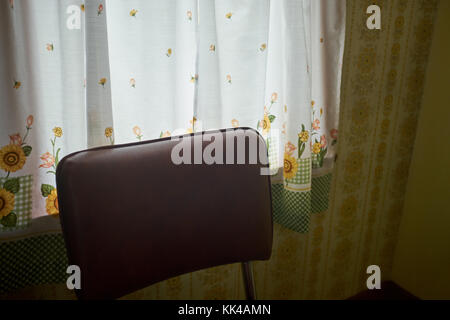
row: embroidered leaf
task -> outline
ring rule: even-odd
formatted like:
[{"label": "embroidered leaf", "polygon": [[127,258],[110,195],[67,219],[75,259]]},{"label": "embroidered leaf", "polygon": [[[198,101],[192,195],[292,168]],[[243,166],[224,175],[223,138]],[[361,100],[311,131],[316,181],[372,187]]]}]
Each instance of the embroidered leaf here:
[{"label": "embroidered leaf", "polygon": [[10,212],[9,214],[3,217],[0,221],[1,224],[5,227],[15,227],[17,223],[17,216],[14,212]]},{"label": "embroidered leaf", "polygon": [[9,179],[4,183],[3,187],[8,191],[15,194],[15,193],[19,192],[20,188],[20,183],[18,178],[13,178],[15,179]]},{"label": "embroidered leaf", "polygon": [[298,158],[302,158],[301,157],[305,149],[306,144],[304,142],[303,143],[299,137],[299,141],[298,144],[299,142],[298,146],[299,144],[298,151]]},{"label": "embroidered leaf", "polygon": [[41,187],[41,192],[43,197],[48,197],[48,194],[49,196],[51,192],[54,188],[54,187],[48,184],[42,184]]},{"label": "embroidered leaf", "polygon": [[22,148],[24,152],[25,156],[27,156],[27,158],[30,154],[32,150],[32,147],[27,145]]},{"label": "embroidered leaf", "polygon": [[273,115],[269,115],[268,117],[270,121],[271,124],[276,118],[277,117]]},{"label": "embroidered leaf", "polygon": [[58,148],[56,153],[55,160],[55,167],[58,165],[59,161],[59,153],[61,149],[62,148]]}]

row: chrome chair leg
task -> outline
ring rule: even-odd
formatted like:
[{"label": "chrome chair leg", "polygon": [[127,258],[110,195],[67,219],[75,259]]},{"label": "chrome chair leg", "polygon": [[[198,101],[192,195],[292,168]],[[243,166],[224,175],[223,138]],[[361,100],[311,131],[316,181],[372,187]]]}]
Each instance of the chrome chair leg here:
[{"label": "chrome chair leg", "polygon": [[256,300],[256,292],[254,279],[253,272],[252,263],[250,262],[243,262],[242,265],[242,271],[245,290],[247,300]]}]

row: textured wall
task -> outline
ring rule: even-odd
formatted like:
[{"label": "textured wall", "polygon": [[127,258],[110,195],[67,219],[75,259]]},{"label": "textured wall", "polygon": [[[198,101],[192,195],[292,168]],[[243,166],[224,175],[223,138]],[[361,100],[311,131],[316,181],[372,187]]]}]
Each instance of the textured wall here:
[{"label": "textured wall", "polygon": [[[418,113],[420,107],[425,73],[437,5],[437,0],[347,0],[347,28],[343,72],[338,159],[334,174],[329,211],[313,215],[309,234],[299,234],[275,225],[274,249],[272,258],[269,263],[256,262],[257,284],[260,299],[345,298],[365,288],[367,266],[373,264],[380,265],[383,280],[389,279],[401,216],[412,151],[414,143]],[[128,298],[220,298],[231,299],[244,297],[238,264],[205,270],[178,277],[131,294]],[[27,289],[16,295],[47,297],[72,297],[60,284]],[[366,26],[366,8],[374,2],[382,8],[382,30],[368,30]]]}]

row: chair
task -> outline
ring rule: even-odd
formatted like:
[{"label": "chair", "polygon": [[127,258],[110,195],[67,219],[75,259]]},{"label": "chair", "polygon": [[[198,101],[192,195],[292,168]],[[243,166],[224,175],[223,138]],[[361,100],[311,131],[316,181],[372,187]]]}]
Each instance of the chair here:
[{"label": "chair", "polygon": [[[247,298],[252,299],[256,298],[250,261],[270,259],[272,244],[272,230],[271,193],[269,176],[260,174],[261,169],[267,167],[267,152],[262,138],[256,131],[247,128],[212,131],[156,140],[95,148],[70,154],[60,161],[56,176],[61,224],[70,265],[79,265],[81,272],[81,289],[74,289],[79,299],[114,299],[163,280],[189,272],[220,265],[241,262]],[[204,151],[210,140],[221,144],[224,148],[223,159],[234,150],[233,158],[236,163],[239,141],[245,141],[245,156],[249,160],[251,140],[256,139],[264,148],[257,164],[198,164],[173,164],[171,156],[173,148],[181,142],[193,148],[195,140],[204,137],[199,146]],[[179,153],[193,161],[198,151],[193,150],[191,154]],[[233,148],[225,149],[229,141],[235,141]]]}]

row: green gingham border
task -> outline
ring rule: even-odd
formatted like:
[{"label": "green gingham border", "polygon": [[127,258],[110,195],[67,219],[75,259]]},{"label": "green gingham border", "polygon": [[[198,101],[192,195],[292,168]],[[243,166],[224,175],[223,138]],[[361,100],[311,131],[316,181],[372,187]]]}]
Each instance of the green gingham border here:
[{"label": "green gingham border", "polygon": [[273,218],[275,222],[285,227],[300,233],[305,233],[309,231],[309,225],[311,210],[311,191],[299,192],[295,192],[287,190],[284,188],[283,184],[272,184],[272,198]]},{"label": "green gingham border", "polygon": [[[5,227],[0,224],[0,232],[11,231],[23,229],[27,228],[31,223],[32,203],[32,199],[33,175],[29,175],[25,176],[15,177],[11,177],[8,179],[19,178],[20,188],[19,192],[15,194],[15,203],[13,211],[14,211],[17,217],[17,225],[14,227]],[[0,185],[3,185],[6,179],[4,178],[0,178]]]},{"label": "green gingham border", "polygon": [[287,179],[288,184],[308,184],[310,183],[311,173],[311,159],[309,158],[305,158],[301,159],[297,159],[298,169],[295,176],[291,179]]},{"label": "green gingham border", "polygon": [[272,184],[272,198],[273,218],[275,222],[287,228],[300,233],[307,233],[309,229],[310,216],[327,210],[329,203],[329,196],[332,177],[332,172],[325,175],[312,178],[311,187],[311,191],[296,192],[285,189],[283,184],[279,183]]},{"label": "green gingham border", "polygon": [[66,282],[67,276],[66,272],[68,263],[63,237],[61,233],[56,234],[47,234],[19,240],[13,240],[0,243],[0,293],[5,293],[29,286],[51,283],[62,283]]},{"label": "green gingham border", "polygon": [[268,147],[268,151],[269,169],[272,171],[270,172],[277,171],[279,167],[278,158],[279,160],[278,154],[279,148],[278,143],[278,139],[273,138],[269,136],[266,140],[266,144]]}]

